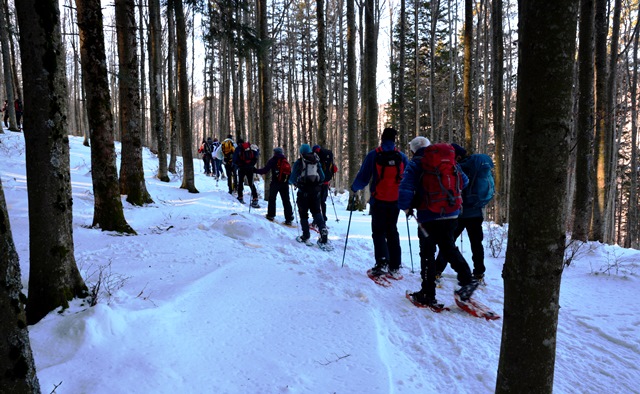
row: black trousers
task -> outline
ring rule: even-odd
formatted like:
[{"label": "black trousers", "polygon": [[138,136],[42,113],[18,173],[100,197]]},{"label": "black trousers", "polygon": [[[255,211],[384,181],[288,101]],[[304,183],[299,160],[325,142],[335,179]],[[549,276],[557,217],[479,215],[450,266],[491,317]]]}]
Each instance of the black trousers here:
[{"label": "black trousers", "polygon": [[[455,241],[466,228],[470,243],[470,247],[472,252],[472,259],[474,267],[473,273],[476,277],[484,274],[486,270],[484,263],[483,230],[482,224],[483,222],[483,217],[474,217],[472,218],[458,218],[456,229],[454,231],[454,239]],[[448,262],[441,253],[439,253],[436,262],[436,270],[438,274],[442,273],[447,266]]]},{"label": "black trousers", "polygon": [[238,170],[238,185],[237,183],[238,198],[243,198],[244,184],[245,178],[249,185],[251,191],[251,195],[253,200],[258,200],[258,193],[253,181],[254,169],[253,167],[239,167]]},{"label": "black trousers", "polygon": [[305,186],[297,191],[297,204],[300,216],[301,227],[303,235],[303,238],[309,238],[310,236],[308,218],[309,218],[308,213],[311,212],[313,218],[319,229],[322,231],[326,226],[322,216],[320,205],[320,189],[319,185],[314,185],[310,186]]},{"label": "black trousers", "polygon": [[399,210],[397,201],[393,202],[389,202],[372,199],[371,204],[370,213],[372,217],[371,223],[373,244],[374,244],[374,252],[376,264],[388,265],[389,270],[396,270],[400,268],[401,264],[401,249],[399,235],[397,228],[397,223],[400,210]]},{"label": "black trousers", "polygon": [[469,284],[472,280],[471,271],[466,261],[455,245],[454,234],[457,224],[457,220],[453,219],[447,219],[443,220],[436,220],[419,224],[418,233],[420,248],[422,287],[422,292],[427,296],[431,298],[435,298],[436,259],[435,254],[437,245],[440,252],[456,272],[459,285],[463,286]]},{"label": "black trousers", "polygon": [[236,189],[238,181],[237,176],[237,174],[233,165],[230,161],[225,161],[224,163],[225,171],[227,176],[227,180],[229,191],[229,193],[231,193]]},{"label": "black trousers", "polygon": [[270,184],[267,216],[272,217],[272,218],[276,216],[276,198],[279,193],[282,200],[284,211],[285,220],[289,221],[293,221],[294,217],[291,203],[290,201],[289,186],[287,182],[282,182],[272,181]]}]

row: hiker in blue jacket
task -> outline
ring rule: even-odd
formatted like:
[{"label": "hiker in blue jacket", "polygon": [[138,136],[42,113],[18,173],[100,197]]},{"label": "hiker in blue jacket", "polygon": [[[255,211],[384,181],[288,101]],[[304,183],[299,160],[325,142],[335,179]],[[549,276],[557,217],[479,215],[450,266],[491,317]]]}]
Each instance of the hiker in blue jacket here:
[{"label": "hiker in blue jacket", "polygon": [[[438,304],[436,298],[436,263],[435,258],[436,246],[457,273],[458,284],[462,287],[456,292],[463,301],[467,301],[478,286],[478,282],[473,279],[469,266],[455,244],[453,233],[457,225],[457,218],[460,213],[459,209],[449,213],[440,212],[436,213],[426,209],[417,209],[416,216],[418,224],[418,235],[420,248],[421,270],[421,291],[411,294],[415,301],[423,305],[441,308],[443,304]],[[410,143],[410,147],[414,155],[406,169],[400,187],[398,205],[408,216],[412,216],[416,201],[423,198],[422,187],[422,171],[421,161],[430,142],[426,137],[416,137]],[[457,166],[462,178],[462,189],[468,185],[468,178]]]},{"label": "hiker in blue jacket", "polygon": [[367,272],[370,277],[388,276],[394,279],[403,279],[399,271],[401,264],[401,251],[399,234],[397,228],[397,223],[400,210],[398,206],[398,189],[404,170],[409,162],[407,156],[396,148],[395,144],[396,130],[392,128],[385,128],[381,136],[381,145],[367,154],[351,187],[352,192],[356,192],[363,189],[370,184],[371,198],[369,202],[370,208],[372,236],[374,250],[375,266]]},{"label": "hiker in blue jacket", "polygon": [[[484,283],[484,276],[486,269],[484,262],[483,231],[483,208],[492,199],[494,192],[494,182],[491,170],[495,165],[489,156],[485,154],[478,154],[468,155],[466,150],[459,145],[454,143],[456,158],[462,170],[470,179],[470,185],[462,191],[463,205],[462,211],[458,218],[457,226],[454,232],[454,239],[458,238],[466,228],[472,253],[473,269],[473,275],[480,283]],[[436,261],[436,276],[438,280],[448,263],[442,254],[438,254]]]}]

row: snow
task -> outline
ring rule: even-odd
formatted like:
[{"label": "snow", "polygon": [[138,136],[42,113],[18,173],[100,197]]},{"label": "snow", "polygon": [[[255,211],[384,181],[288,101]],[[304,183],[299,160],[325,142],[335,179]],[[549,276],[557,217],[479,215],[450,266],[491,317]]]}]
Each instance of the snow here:
[{"label": "snow", "polygon": [[[437,298],[452,310],[439,314],[412,306],[404,296],[405,290],[419,290],[419,252],[415,222],[410,222],[410,240],[403,216],[399,221],[405,278],[388,288],[377,286],[364,274],[374,261],[368,214],[353,212],[344,266],[342,260],[349,217],[346,195],[339,195],[328,201],[330,240],[336,248],[329,253],[294,241],[299,229],[285,227],[280,201],[275,224],[266,220],[266,201],[261,201],[262,208],[250,210],[227,193],[226,183],[203,176],[201,160],[195,160],[197,195],[180,188],[181,180],[174,176],[169,184],[153,178],[158,158],[144,150],[146,185],[156,203],[138,208],[123,201],[126,219],[139,235],[125,236],[90,228],[93,214],[93,199],[90,175],[90,152],[79,137],[70,137],[76,262],[90,288],[102,276],[98,304],[90,308],[85,300],[74,300],[70,309],[54,311],[29,329],[42,392],[76,393],[493,393],[500,350],[502,320],[490,321],[472,317],[454,306],[455,274],[448,268]],[[562,276],[554,389],[555,393],[638,393],[640,384],[640,306],[626,300],[638,299],[639,251],[595,243],[582,247]],[[23,135],[9,132],[0,136],[0,170],[15,242],[21,261],[23,287],[27,290],[29,269],[27,192]],[[501,314],[504,300],[501,273],[506,246],[493,258],[488,239],[498,239],[506,229],[494,226],[485,230],[487,285],[476,292],[475,297]],[[458,243],[467,261],[472,262],[466,232]]]}]

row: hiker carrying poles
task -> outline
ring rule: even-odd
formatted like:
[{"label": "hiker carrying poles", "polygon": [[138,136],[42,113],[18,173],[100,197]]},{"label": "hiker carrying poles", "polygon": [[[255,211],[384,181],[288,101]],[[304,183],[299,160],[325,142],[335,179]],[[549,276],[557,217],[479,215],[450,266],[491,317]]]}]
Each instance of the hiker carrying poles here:
[{"label": "hiker carrying poles", "polygon": [[354,209],[353,204],[354,206],[354,201],[355,195],[352,195],[349,199],[348,206],[347,206],[350,211],[350,212],[347,231],[346,236],[342,262],[342,267],[344,267],[344,262],[346,254],[347,246],[351,220]]}]

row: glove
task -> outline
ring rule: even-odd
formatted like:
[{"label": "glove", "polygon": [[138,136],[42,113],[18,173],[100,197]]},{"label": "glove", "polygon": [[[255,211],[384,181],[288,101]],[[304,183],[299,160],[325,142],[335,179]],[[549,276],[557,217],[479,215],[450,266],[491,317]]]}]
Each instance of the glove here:
[{"label": "glove", "polygon": [[409,209],[405,209],[404,211],[407,217],[408,218],[415,215],[414,214],[413,208],[407,208]]},{"label": "glove", "polygon": [[352,185],[350,189],[353,193],[357,193],[357,189],[356,191]]}]

